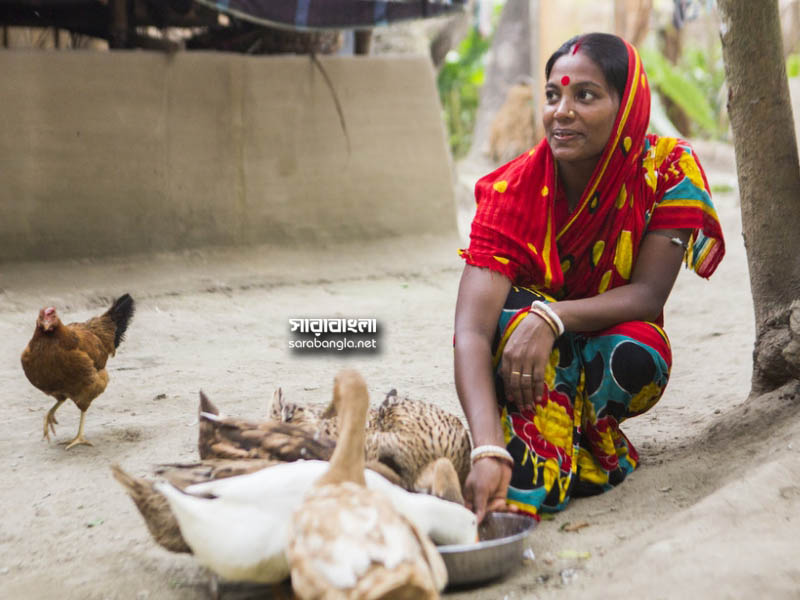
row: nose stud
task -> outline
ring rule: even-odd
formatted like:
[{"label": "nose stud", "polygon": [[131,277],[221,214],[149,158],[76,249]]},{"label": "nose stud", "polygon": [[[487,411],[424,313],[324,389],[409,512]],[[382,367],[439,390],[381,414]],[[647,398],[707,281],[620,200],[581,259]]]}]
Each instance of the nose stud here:
[{"label": "nose stud", "polygon": [[568,116],[571,118],[573,118],[575,117],[575,113],[574,110],[569,110],[568,112]]}]

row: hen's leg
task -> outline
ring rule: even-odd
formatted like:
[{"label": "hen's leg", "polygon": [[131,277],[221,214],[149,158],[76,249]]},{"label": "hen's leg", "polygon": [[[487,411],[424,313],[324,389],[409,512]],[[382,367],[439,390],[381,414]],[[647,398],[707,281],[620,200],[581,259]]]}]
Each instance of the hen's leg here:
[{"label": "hen's leg", "polygon": [[68,450],[74,446],[82,444],[92,446],[94,445],[86,439],[83,434],[85,417],[86,411],[81,411],[80,421],[79,425],[79,429],[77,434],[75,438],[68,443],[65,450]]},{"label": "hen's leg", "polygon": [[54,435],[55,433],[55,429],[54,425],[58,423],[55,417],[55,413],[57,409],[62,405],[65,400],[57,400],[56,404],[48,411],[44,418],[43,431],[43,438],[50,441],[50,429]]},{"label": "hen's leg", "polygon": [[80,396],[73,397],[72,399],[81,411],[79,429],[75,438],[68,443],[65,449],[68,450],[74,446],[83,444],[93,446],[83,435],[85,419],[85,415],[92,401],[104,391],[108,382],[108,375],[105,369],[97,372],[95,377],[91,384],[85,388]]}]

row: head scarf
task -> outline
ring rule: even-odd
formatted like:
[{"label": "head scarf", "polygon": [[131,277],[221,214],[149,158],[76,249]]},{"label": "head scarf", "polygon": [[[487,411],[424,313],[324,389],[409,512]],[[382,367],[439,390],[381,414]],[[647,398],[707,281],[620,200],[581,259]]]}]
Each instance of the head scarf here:
[{"label": "head scarf", "polygon": [[[687,254],[687,261],[700,276],[709,277],[724,254],[724,242],[703,171],[686,141],[646,135],[650,111],[650,89],[638,52],[625,41],[628,54],[628,77],[612,132],[590,180],[574,211],[561,224],[556,217],[555,205],[559,196],[557,166],[547,140],[543,139],[535,148],[480,179],[476,185],[477,210],[472,226],[470,248],[459,251],[468,264],[492,269],[506,275],[514,284],[532,286],[559,299],[590,297],[628,282],[641,241],[648,227],[691,229],[693,243]],[[684,198],[680,197],[681,185],[687,179],[689,184]]]}]

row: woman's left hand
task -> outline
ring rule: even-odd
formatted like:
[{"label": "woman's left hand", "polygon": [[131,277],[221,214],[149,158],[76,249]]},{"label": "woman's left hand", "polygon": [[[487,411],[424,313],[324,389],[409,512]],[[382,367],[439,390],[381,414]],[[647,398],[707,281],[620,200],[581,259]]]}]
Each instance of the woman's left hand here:
[{"label": "woman's left hand", "polygon": [[544,379],[545,371],[556,336],[546,321],[534,313],[529,313],[517,326],[506,343],[502,357],[501,374],[503,378],[507,397],[518,406],[520,411],[526,408],[533,410],[534,401],[542,398],[544,391]]}]

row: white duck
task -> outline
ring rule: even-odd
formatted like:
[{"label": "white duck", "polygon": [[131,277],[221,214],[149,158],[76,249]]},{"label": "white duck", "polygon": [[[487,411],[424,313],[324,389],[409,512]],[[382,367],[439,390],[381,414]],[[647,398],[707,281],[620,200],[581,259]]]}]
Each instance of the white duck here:
[{"label": "white duck", "polygon": [[285,529],[285,523],[292,511],[294,503],[276,501],[274,512],[270,513],[258,505],[246,502],[234,502],[201,498],[183,493],[169,483],[157,483],[154,488],[166,497],[178,522],[182,536],[200,564],[210,569],[225,579],[232,581],[246,581],[260,583],[276,583],[285,579],[289,571],[285,553],[286,544],[285,535],[274,535],[274,529]]},{"label": "white duck", "polygon": [[288,551],[293,590],[301,600],[359,600],[402,597],[435,600],[447,582],[447,571],[443,561],[430,539],[416,528],[413,523],[395,510],[387,495],[367,488],[364,473],[365,424],[369,400],[366,384],[358,372],[347,370],[339,373],[335,379],[333,403],[337,410],[341,434],[327,471],[315,484],[293,516]]},{"label": "white duck", "polygon": [[[329,468],[327,461],[297,461],[278,465],[252,473],[188,486],[183,492],[167,483],[157,483],[154,488],[166,497],[177,520],[182,536],[200,563],[227,580],[278,583],[289,575],[289,569],[285,553],[288,541],[288,528],[291,515],[313,485]],[[474,514],[463,506],[428,495],[411,493],[393,484],[377,473],[367,470],[365,476],[367,487],[387,493],[395,508],[438,544],[462,544],[475,542],[477,536],[477,522]]]},{"label": "white duck", "polygon": [[[299,502],[314,482],[326,472],[330,463],[326,461],[297,461],[279,465],[244,475],[195,484],[187,487],[184,491],[197,496],[211,496],[233,502],[257,503],[269,511],[274,504],[273,498],[292,494],[295,504]],[[386,494],[399,512],[408,518],[439,545],[473,543],[477,538],[477,523],[474,513],[458,504],[422,493],[413,493],[391,483],[384,477],[368,469],[365,473],[367,487]],[[302,493],[298,496],[293,495],[302,488]]]}]

